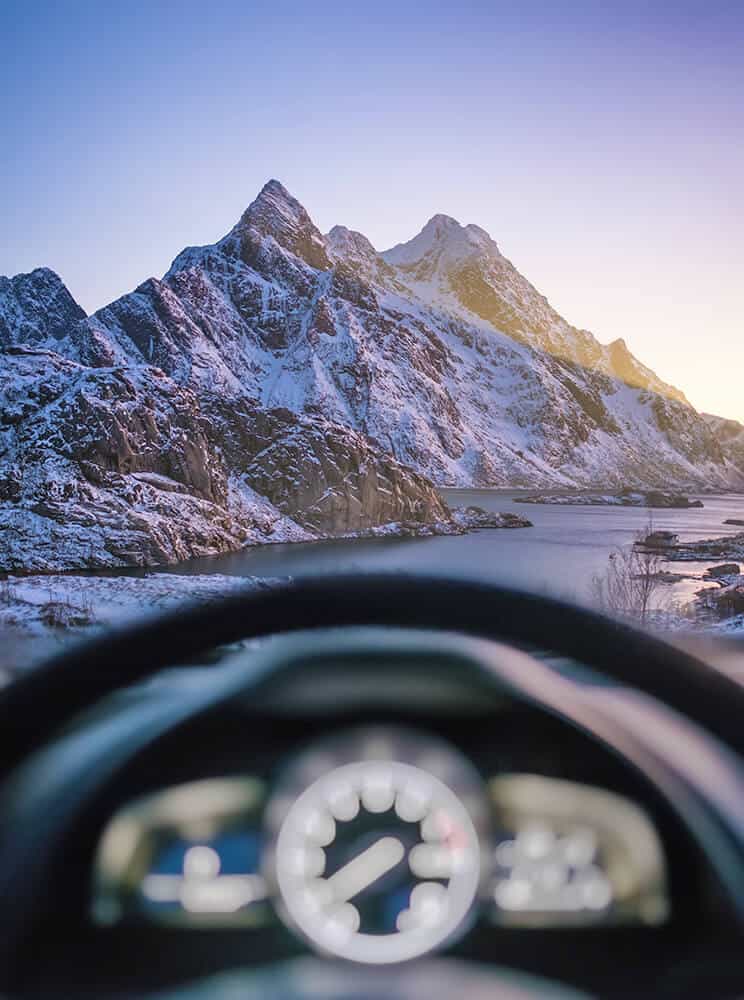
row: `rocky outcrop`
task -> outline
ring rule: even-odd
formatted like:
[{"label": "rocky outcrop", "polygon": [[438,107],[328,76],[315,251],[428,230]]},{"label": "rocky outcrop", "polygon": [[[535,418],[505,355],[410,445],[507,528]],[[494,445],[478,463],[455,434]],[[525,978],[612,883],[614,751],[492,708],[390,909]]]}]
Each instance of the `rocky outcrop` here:
[{"label": "rocky outcrop", "polygon": [[704,577],[715,579],[732,576],[740,576],[740,566],[736,563],[725,563],[707,568],[704,573]]},{"label": "rocky outcrop", "polygon": [[364,531],[375,526],[398,521],[429,523],[449,520],[449,511],[430,482],[357,432],[330,422],[297,415],[283,407],[264,411],[245,401],[227,404],[220,400],[209,399],[207,404],[221,448],[230,467],[239,471],[257,492],[269,499],[276,508],[312,531],[335,534]]},{"label": "rocky outcrop", "polygon": [[225,463],[211,436],[211,428],[194,395],[155,369],[140,367],[91,369],[49,352],[17,349],[0,355],[0,533],[0,570],[45,571],[170,563],[201,555],[211,555],[261,541],[298,540],[314,537],[246,485]]},{"label": "rocky outcrop", "polygon": [[690,541],[679,540],[676,535],[669,533],[667,538],[662,537],[667,533],[655,532],[637,545],[663,551],[665,559],[673,561],[717,562],[723,559],[731,562],[744,560],[744,533],[716,538]]},{"label": "rocky outcrop", "polygon": [[453,508],[452,513],[453,521],[467,530],[472,530],[494,528],[514,528],[533,527],[532,522],[522,516],[511,513],[493,512],[476,505],[472,505],[464,508]]}]

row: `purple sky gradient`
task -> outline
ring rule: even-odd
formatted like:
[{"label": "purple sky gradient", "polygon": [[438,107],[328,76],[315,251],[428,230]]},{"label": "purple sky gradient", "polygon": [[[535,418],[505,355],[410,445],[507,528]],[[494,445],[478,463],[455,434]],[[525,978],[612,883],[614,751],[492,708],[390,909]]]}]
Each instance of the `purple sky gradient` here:
[{"label": "purple sky gradient", "polygon": [[438,211],[481,225],[567,319],[607,341],[622,335],[641,359],[684,390],[696,406],[744,420],[744,197],[744,3],[650,2],[396,3],[258,3],[234,0],[103,3],[6,1],[0,7],[4,57],[0,65],[1,207],[0,273],[11,274],[45,264],[57,270],[83,306],[91,311],[153,275],[161,275],[184,245],[212,242],[226,232],[269,177],[277,177],[303,202],[324,232],[338,222],[363,231],[380,250],[412,236]]}]

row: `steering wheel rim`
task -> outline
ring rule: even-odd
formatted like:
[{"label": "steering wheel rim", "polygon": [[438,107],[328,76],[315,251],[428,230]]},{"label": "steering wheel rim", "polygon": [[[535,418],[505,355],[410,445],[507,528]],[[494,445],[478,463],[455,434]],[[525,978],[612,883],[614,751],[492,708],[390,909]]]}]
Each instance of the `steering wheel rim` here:
[{"label": "steering wheel rim", "polygon": [[[544,596],[467,579],[388,573],[312,577],[229,596],[207,605],[191,605],[73,646],[17,679],[0,697],[0,727],[5,745],[0,764],[5,773],[72,717],[109,693],[219,645],[302,629],[371,625],[408,627],[461,632],[474,637],[538,646],[596,668],[607,678],[656,698],[717,736],[739,753],[744,749],[744,688],[728,676],[658,638],[585,608]],[[39,726],[39,705],[44,705],[44,726]]]}]

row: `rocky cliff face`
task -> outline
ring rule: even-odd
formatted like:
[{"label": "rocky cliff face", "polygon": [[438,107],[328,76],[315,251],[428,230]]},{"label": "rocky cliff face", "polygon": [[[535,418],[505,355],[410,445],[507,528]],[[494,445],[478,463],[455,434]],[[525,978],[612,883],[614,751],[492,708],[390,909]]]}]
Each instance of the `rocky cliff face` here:
[{"label": "rocky cliff face", "polygon": [[253,489],[270,500],[277,509],[310,530],[322,534],[351,533],[394,522],[432,523],[448,520],[448,511],[429,481],[350,428],[297,414],[287,409],[260,409],[247,401],[211,401],[209,407],[214,434],[229,468],[239,470]]},{"label": "rocky cliff face", "polygon": [[2,393],[0,416],[0,570],[46,570],[164,563],[230,550],[253,542],[311,537],[298,524],[283,516],[271,503],[251,490],[240,476],[227,467],[210,438],[209,428],[191,391],[179,387],[158,370],[140,366],[93,369],[43,350],[13,348],[0,355]]},{"label": "rocky cliff face", "polygon": [[346,428],[299,418],[289,412],[258,409],[248,401],[203,407],[195,393],[149,365],[87,367],[49,351],[17,347],[1,352],[0,461],[0,569],[25,571],[170,563],[263,542],[309,540],[326,534],[355,532],[399,520],[427,523],[448,520],[448,512],[430,483]]},{"label": "rocky cliff face", "polygon": [[744,483],[737,439],[695,412],[681,395],[633,357],[622,340],[607,346],[565,322],[478,227],[436,215],[413,240],[379,255],[364,236],[339,226],[324,237],[301,205],[277,182],[272,180],[218,244],[184,249],[162,280],[153,279],[87,318],[56,275],[45,269],[0,282],[0,524],[6,566],[21,566],[33,550],[36,568],[171,561],[260,541],[368,529],[389,521],[431,522],[448,516],[430,481],[461,486],[726,486]]}]

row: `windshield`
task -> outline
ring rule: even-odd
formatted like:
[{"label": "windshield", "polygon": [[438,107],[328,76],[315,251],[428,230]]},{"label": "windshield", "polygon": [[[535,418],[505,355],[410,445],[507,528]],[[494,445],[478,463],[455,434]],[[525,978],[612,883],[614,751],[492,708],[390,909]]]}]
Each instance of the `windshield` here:
[{"label": "windshield", "polygon": [[330,2],[310,17],[301,5],[215,4],[205,22],[202,6],[135,3],[121,9],[6,2],[0,17],[8,55],[3,68],[5,150],[0,277],[0,669],[5,683],[67,643],[164,609],[309,574],[384,570],[464,575],[582,602],[671,636],[744,637],[744,361],[738,267],[744,250],[741,222],[741,14],[724,4],[662,12],[651,5],[475,5],[418,12],[383,2],[372,15]]}]

